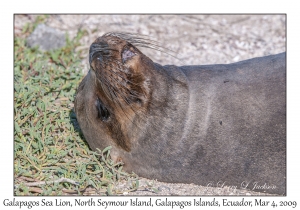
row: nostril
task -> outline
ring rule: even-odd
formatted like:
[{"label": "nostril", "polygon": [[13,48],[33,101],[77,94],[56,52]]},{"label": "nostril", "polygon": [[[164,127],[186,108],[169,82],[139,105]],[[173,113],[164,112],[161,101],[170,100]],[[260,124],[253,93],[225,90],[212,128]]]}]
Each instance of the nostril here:
[{"label": "nostril", "polygon": [[98,55],[97,58],[98,61],[101,62],[103,61],[103,57],[100,55]]},{"label": "nostril", "polygon": [[95,43],[91,44],[89,51],[89,60],[90,66],[95,56],[101,62],[103,61],[103,57],[109,57],[111,54],[110,50],[107,43],[103,42],[98,42],[100,43]]}]

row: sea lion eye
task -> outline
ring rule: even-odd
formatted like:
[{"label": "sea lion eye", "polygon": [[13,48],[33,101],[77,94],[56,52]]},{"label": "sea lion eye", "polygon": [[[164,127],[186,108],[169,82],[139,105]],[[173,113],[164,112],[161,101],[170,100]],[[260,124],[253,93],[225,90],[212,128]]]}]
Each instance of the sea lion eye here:
[{"label": "sea lion eye", "polygon": [[97,97],[96,105],[98,112],[98,117],[103,121],[107,121],[109,119],[110,115],[109,111],[107,109],[103,104],[101,100],[98,98]]},{"label": "sea lion eye", "polygon": [[127,61],[129,59],[135,55],[136,55],[134,52],[128,49],[125,49],[122,54],[122,59],[123,63]]}]

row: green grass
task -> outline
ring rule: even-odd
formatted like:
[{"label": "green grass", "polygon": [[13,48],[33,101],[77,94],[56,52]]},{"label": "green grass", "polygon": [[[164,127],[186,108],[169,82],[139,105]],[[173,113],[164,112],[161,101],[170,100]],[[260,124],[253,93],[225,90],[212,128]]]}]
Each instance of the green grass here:
[{"label": "green grass", "polygon": [[[79,41],[85,32],[79,31],[77,36],[71,41],[67,36],[67,44],[64,48],[50,52],[42,52],[37,49],[30,49],[26,47],[25,39],[20,36],[15,38],[14,43],[14,145],[14,161],[15,195],[42,195],[89,194],[93,193],[104,195],[119,194],[115,187],[116,182],[121,179],[135,180],[137,176],[123,172],[121,164],[112,162],[109,156],[111,147],[97,152],[91,151],[86,143],[78,125],[73,110],[73,103],[76,90],[83,76],[80,64],[79,52],[75,53],[75,47],[79,46]],[[31,25],[26,25],[23,31],[27,35],[36,27],[37,21]],[[48,183],[62,178],[66,178],[74,181],[74,183],[64,181],[57,183]],[[139,185],[134,181],[132,191]],[[37,182],[43,183],[35,186],[28,186]],[[37,20],[44,20],[46,16]]]}]

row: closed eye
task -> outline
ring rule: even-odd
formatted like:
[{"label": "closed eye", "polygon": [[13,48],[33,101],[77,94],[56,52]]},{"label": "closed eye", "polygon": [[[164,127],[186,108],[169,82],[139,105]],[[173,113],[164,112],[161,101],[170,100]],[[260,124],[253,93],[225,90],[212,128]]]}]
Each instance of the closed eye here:
[{"label": "closed eye", "polygon": [[125,49],[122,54],[122,59],[123,63],[124,63],[135,55],[137,54],[132,51],[128,49]]}]

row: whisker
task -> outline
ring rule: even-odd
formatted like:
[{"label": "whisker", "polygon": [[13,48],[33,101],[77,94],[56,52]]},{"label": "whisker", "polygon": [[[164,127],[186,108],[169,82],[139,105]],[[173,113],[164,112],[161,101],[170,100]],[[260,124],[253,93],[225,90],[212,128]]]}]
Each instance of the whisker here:
[{"label": "whisker", "polygon": [[132,45],[147,48],[152,49],[166,54],[182,62],[176,55],[178,54],[178,53],[172,50],[162,46],[157,41],[147,38],[142,38],[145,37],[150,37],[146,35],[132,33],[116,32],[109,32],[105,34],[104,33],[103,37],[111,36],[120,38],[132,44]]}]

